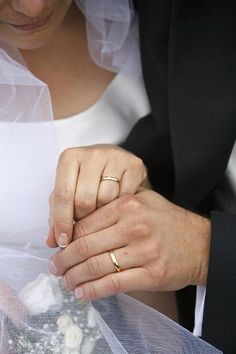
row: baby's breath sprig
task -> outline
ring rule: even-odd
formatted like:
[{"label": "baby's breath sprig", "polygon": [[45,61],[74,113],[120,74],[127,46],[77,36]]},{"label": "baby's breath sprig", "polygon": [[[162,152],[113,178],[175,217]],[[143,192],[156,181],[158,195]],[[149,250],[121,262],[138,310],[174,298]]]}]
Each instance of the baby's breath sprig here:
[{"label": "baby's breath sprig", "polygon": [[84,354],[95,353],[95,348],[96,344],[102,337],[94,316],[94,310],[90,303],[81,300],[77,300],[72,292],[67,292],[61,287],[63,298],[63,304],[60,311],[48,311],[47,313],[33,316],[30,319],[22,328],[18,329],[8,319],[8,330],[10,337],[8,343],[10,351],[15,354],[71,354]]}]

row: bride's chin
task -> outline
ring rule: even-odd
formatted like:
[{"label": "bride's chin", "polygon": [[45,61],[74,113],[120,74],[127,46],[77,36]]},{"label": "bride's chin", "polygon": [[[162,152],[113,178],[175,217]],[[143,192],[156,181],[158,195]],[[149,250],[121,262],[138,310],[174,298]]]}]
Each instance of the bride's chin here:
[{"label": "bride's chin", "polygon": [[51,16],[48,22],[40,28],[36,29],[28,30],[19,30],[10,25],[4,24],[0,24],[0,41],[2,41],[9,44],[9,45],[19,49],[26,50],[37,49],[42,48],[50,44],[53,39],[58,31],[63,21],[63,17],[59,16],[56,19],[55,16]]},{"label": "bride's chin", "polygon": [[0,41],[4,42],[8,44],[13,47],[24,50],[28,50],[39,49],[47,46],[52,40],[54,36],[54,31],[50,31],[39,33],[18,34],[14,34],[10,33],[7,35],[1,35],[1,29],[0,31]]}]

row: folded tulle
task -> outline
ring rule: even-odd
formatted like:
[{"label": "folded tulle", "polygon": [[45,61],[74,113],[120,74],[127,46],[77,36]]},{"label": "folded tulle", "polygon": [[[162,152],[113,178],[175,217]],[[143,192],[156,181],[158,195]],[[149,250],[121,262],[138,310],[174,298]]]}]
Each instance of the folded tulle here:
[{"label": "folded tulle", "polygon": [[52,121],[53,117],[49,91],[47,85],[33,75],[26,67],[9,56],[7,52],[1,48],[1,42],[0,44],[0,121],[11,122],[29,122]]},{"label": "folded tulle", "polygon": [[139,46],[138,23],[138,19],[135,13],[132,1],[128,0],[75,0],[77,4],[85,16],[87,25],[87,33],[88,45],[91,57],[96,64],[106,69],[116,72],[121,71],[127,75],[135,75],[136,77],[141,75],[141,66]]},{"label": "folded tulle", "polygon": [[220,351],[201,340],[157,311],[126,295],[120,295],[96,301],[92,303],[76,300],[72,292],[66,292],[61,285],[60,279],[54,277],[48,273],[48,262],[47,258],[36,256],[34,251],[28,252],[6,248],[0,248],[0,269],[0,353],[26,353],[49,354],[53,353],[74,354],[87,354],[91,353],[102,354],[117,354],[130,353],[145,354],[152,353],[189,354],[220,353]]}]

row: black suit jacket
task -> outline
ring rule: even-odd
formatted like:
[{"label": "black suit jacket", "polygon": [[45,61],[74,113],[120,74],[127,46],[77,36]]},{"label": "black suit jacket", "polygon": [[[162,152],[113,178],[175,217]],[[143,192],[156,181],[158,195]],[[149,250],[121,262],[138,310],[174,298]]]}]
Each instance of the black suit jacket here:
[{"label": "black suit jacket", "polygon": [[236,213],[220,212],[214,202],[214,194],[224,177],[227,165],[236,136],[236,1],[220,0],[141,0],[137,2],[140,19],[140,30],[141,50],[144,78],[153,113],[139,121],[132,131],[124,146],[143,158],[148,167],[151,181],[155,189],[175,202],[185,207],[211,213],[212,223],[212,241],[203,326],[203,339],[228,353],[236,353]]}]

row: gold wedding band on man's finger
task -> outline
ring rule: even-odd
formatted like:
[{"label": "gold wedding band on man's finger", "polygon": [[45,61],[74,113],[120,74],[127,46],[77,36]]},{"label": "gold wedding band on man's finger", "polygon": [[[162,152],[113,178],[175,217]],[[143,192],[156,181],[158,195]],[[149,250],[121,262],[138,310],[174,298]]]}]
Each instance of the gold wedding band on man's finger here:
[{"label": "gold wedding band on man's finger", "polygon": [[110,257],[116,271],[116,272],[120,272],[121,270],[120,266],[115,255],[113,250],[110,250],[109,253]]}]

